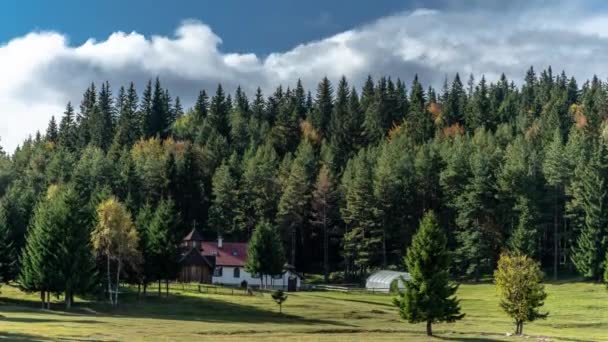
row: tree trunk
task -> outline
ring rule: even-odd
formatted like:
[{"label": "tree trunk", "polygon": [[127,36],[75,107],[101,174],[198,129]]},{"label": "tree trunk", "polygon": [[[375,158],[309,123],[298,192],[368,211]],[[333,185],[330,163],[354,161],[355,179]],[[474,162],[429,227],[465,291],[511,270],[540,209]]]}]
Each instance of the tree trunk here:
[{"label": "tree trunk", "polygon": [[386,268],[387,266],[386,239],[386,225],[385,223],[382,232],[382,244],[383,262],[383,268],[387,269]]},{"label": "tree trunk", "polygon": [[426,326],[426,332],[427,336],[432,336],[432,323],[429,319],[429,321],[427,321]]},{"label": "tree trunk", "polygon": [[[324,282],[327,283],[329,282],[329,270],[328,257],[329,239],[326,218],[324,218],[324,233],[323,250],[323,262],[324,278]],[[324,216],[326,215],[324,212]]]},{"label": "tree trunk", "polygon": [[118,306],[118,298],[119,286],[121,267],[121,261],[119,258],[118,262],[116,280],[116,287],[114,305],[117,306]]},{"label": "tree trunk", "polygon": [[71,290],[67,289],[66,288],[65,297],[65,302],[66,310],[70,310],[72,306],[72,301]]},{"label": "tree trunk", "polygon": [[44,290],[41,290],[41,292],[40,296],[42,305],[42,309],[45,309],[46,307],[46,294]]},{"label": "tree trunk", "polygon": [[161,297],[162,293],[162,286],[161,279],[159,279],[158,282],[158,296]]},{"label": "tree trunk", "polygon": [[48,291],[46,292],[47,300],[47,309],[50,310],[51,310],[51,304],[50,291]]},{"label": "tree trunk", "polygon": [[294,266],[295,266],[296,252],[296,245],[297,241],[296,234],[296,228],[292,223],[292,228],[291,255],[291,265]]},{"label": "tree trunk", "polygon": [[554,201],[554,264],[553,277],[556,282],[558,275],[558,240],[559,242],[558,235],[558,187],[555,188]]},{"label": "tree trunk", "polygon": [[166,290],[166,296],[168,299],[169,295],[169,280],[167,279],[165,280]]},{"label": "tree trunk", "polygon": [[147,294],[147,285],[149,285],[145,282],[144,281],[143,288],[143,292],[144,298]]},{"label": "tree trunk", "polygon": [[110,257],[108,254],[106,259],[107,261],[107,274],[108,288],[108,292],[109,298],[111,305],[114,305],[113,301],[112,292],[111,278],[110,267]]}]

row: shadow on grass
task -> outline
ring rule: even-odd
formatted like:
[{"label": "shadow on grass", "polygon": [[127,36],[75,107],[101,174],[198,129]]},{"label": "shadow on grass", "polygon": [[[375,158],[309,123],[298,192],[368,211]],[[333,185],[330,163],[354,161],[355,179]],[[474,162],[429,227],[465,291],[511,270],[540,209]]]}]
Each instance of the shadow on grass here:
[{"label": "shadow on grass", "polygon": [[434,338],[438,340],[451,341],[455,341],[476,342],[490,342],[501,341],[500,339],[496,339],[487,337],[473,337],[453,336],[433,336]]},{"label": "shadow on grass", "polygon": [[62,324],[66,323],[85,324],[90,324],[103,323],[98,321],[92,320],[86,320],[52,319],[36,318],[22,317],[0,317],[0,322],[26,323],[55,323]]},{"label": "shadow on grass", "polygon": [[0,340],[13,341],[34,341],[39,342],[56,341],[56,339],[49,339],[39,336],[27,334],[17,333],[10,333],[0,332]]},{"label": "shadow on grass", "polygon": [[[350,327],[346,323],[332,320],[312,319],[294,315],[265,310],[252,306],[205,297],[172,294],[169,298],[149,296],[138,301],[137,294],[125,294],[121,299],[121,305],[117,308],[112,308],[108,302],[92,302],[76,303],[70,311],[63,311],[64,306],[58,303],[51,306],[55,308],[51,311],[40,309],[39,301],[8,298],[0,298],[0,310],[7,312],[34,312],[60,316],[144,318],[149,319],[209,322],[256,323],[293,324],[320,324]],[[41,319],[41,320],[32,319],[31,323],[71,322],[62,319],[52,320]],[[72,323],[95,323],[95,321],[81,320]],[[12,319],[0,317],[0,321]],[[238,300],[235,296],[232,300]]]}]

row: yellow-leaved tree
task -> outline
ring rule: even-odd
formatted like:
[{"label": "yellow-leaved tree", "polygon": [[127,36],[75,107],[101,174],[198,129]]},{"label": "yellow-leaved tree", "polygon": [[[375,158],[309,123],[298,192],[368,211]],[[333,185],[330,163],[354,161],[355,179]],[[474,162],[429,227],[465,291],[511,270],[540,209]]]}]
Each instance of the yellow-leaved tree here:
[{"label": "yellow-leaved tree", "polygon": [[519,335],[523,334],[523,324],[527,321],[531,322],[537,319],[543,319],[547,317],[549,313],[540,313],[539,308],[543,306],[547,295],[544,290],[544,285],[542,284],[543,274],[540,268],[539,263],[525,255],[517,253],[512,255],[506,253],[501,255],[494,276],[497,290],[501,299],[500,305],[509,316],[514,319],[516,326],[515,334]]},{"label": "yellow-leaved tree", "polygon": [[[124,264],[130,264],[135,270],[140,263],[141,259],[141,254],[138,249],[139,239],[137,231],[130,214],[124,205],[115,198],[111,197],[97,206],[97,223],[91,237],[93,248],[99,255],[105,256],[107,268],[108,296],[109,294],[110,303],[114,306],[118,305],[118,289],[120,281],[120,274]],[[115,264],[115,291],[112,290],[112,274],[111,272],[112,264]]]}]

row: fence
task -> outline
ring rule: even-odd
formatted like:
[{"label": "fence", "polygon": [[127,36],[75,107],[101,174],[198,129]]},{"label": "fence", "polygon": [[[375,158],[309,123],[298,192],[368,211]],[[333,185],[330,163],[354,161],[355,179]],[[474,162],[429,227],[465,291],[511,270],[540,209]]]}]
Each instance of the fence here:
[{"label": "fence", "polygon": [[[243,296],[262,295],[261,291],[250,288],[246,288],[226,286],[206,284],[192,283],[170,282],[169,285],[169,289],[170,293],[198,293],[224,295],[238,295]],[[147,289],[148,296],[159,292],[159,286],[158,282],[148,284]],[[132,290],[137,290],[137,285],[128,285],[120,287]],[[164,294],[166,290],[166,283],[163,281],[160,285],[162,294]]]}]

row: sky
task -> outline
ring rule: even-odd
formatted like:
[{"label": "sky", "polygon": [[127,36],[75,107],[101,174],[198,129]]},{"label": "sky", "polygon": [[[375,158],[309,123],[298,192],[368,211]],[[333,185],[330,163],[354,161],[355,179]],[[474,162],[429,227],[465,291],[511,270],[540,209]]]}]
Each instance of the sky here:
[{"label": "sky", "polygon": [[62,1],[23,0],[0,2],[0,142],[5,151],[12,152],[28,135],[44,131],[51,116],[60,117],[67,101],[78,104],[88,83],[109,81],[115,89],[133,80],[140,90],[148,79],[159,76],[164,84],[188,106],[201,88],[213,92],[219,82],[232,91],[238,84],[250,93],[259,85],[267,95],[279,84],[292,85],[299,79],[311,90],[324,75],[335,82],[344,74],[352,84],[360,85],[367,76],[391,75],[409,82],[416,73],[427,84],[439,87],[446,77],[451,78],[457,73],[496,80],[503,72],[518,83],[529,66],[541,69],[551,65],[555,71],[564,70],[582,80],[596,74],[604,79],[608,78],[608,8],[602,1],[497,1],[489,0],[449,1],[445,0],[305,1],[162,1],[150,0]]}]

